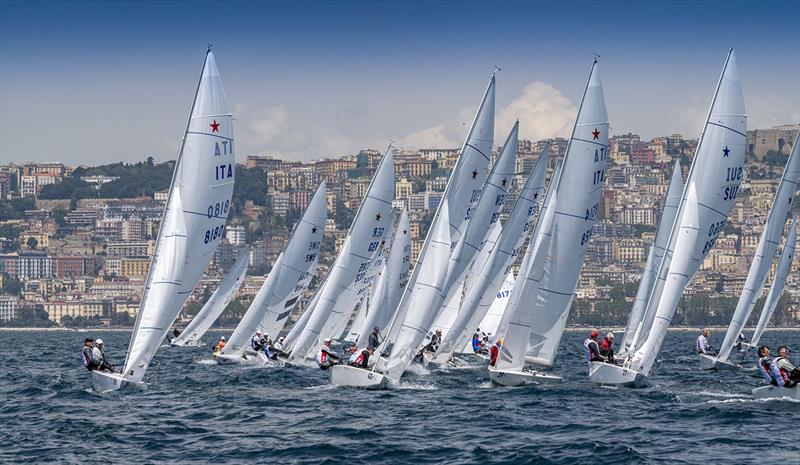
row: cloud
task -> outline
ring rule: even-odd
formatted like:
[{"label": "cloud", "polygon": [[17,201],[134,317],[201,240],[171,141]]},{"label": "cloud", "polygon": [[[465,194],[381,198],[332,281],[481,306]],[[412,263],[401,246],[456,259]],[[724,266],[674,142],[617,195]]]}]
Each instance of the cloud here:
[{"label": "cloud", "polygon": [[569,137],[577,112],[577,107],[554,86],[540,81],[534,81],[527,85],[520,96],[513,100],[504,108],[497,113],[496,124],[495,145],[501,145],[518,118],[520,122],[520,139],[540,140],[555,137]]},{"label": "cloud", "polygon": [[398,141],[397,145],[401,147],[426,148],[453,148],[458,146],[458,143],[453,141],[445,132],[445,125],[439,125],[414,132],[404,137]]}]

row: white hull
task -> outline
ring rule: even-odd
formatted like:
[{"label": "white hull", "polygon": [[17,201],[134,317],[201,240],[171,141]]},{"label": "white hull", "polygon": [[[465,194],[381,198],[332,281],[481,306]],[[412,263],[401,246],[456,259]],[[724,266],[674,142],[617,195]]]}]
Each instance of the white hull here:
[{"label": "white hull", "polygon": [[717,359],[717,357],[711,356],[704,354],[699,354],[700,359],[700,363],[701,369],[706,370],[732,370],[736,371],[745,369],[740,365],[735,364],[728,362],[722,361]]},{"label": "white hull", "polygon": [[184,342],[177,342],[176,344],[176,340],[172,340],[170,343],[171,348],[172,347],[200,347],[205,345],[205,344],[197,340],[192,340]]},{"label": "white hull", "polygon": [[121,373],[113,373],[101,371],[92,371],[92,382],[94,390],[100,393],[110,392],[130,388],[144,388],[144,382],[132,382],[125,379]]},{"label": "white hull", "polygon": [[493,367],[489,367],[490,378],[492,382],[499,385],[513,387],[534,384],[542,384],[557,383],[562,381],[561,377],[538,372],[525,370],[521,371],[514,371],[498,370]]},{"label": "white hull", "polygon": [[590,382],[603,385],[612,385],[638,388],[647,386],[647,377],[637,371],[622,367],[601,362],[589,362],[589,378]]},{"label": "white hull", "polygon": [[388,383],[388,379],[378,372],[346,365],[336,365],[331,368],[331,383],[335,386],[340,386],[370,389],[383,389],[387,387]]},{"label": "white hull", "polygon": [[796,401],[800,401],[800,385],[796,385],[795,387],[789,388],[774,386],[766,386],[754,389],[752,391],[754,399],[790,399]]}]

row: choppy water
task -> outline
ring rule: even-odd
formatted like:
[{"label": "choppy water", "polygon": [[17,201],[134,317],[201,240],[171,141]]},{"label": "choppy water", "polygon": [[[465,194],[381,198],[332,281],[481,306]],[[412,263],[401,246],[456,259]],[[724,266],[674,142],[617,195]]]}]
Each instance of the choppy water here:
[{"label": "choppy water", "polygon": [[[561,385],[517,388],[492,387],[483,367],[441,371],[404,378],[401,389],[381,391],[359,391],[328,386],[327,372],[305,369],[253,368],[210,364],[209,348],[162,348],[151,368],[148,390],[99,395],[90,390],[89,374],[82,366],[79,352],[86,333],[0,333],[5,356],[0,367],[0,463],[279,463],[283,464],[424,463],[486,464],[515,463],[668,463],[672,464],[755,463],[795,463],[800,453],[800,404],[783,401],[752,401],[750,391],[759,381],[745,374],[701,372],[693,351],[695,334],[671,333],[652,387],[642,390],[605,388],[589,385],[579,351],[584,334],[566,333],[555,372],[565,378]],[[110,360],[122,364],[129,333],[101,333]],[[774,347],[781,343],[800,350],[800,334],[767,332],[764,342]]]}]

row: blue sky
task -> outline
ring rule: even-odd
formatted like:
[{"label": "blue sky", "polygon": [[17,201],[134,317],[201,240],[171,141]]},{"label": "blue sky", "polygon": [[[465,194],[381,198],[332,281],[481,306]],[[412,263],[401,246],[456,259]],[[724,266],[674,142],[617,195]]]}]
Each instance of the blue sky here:
[{"label": "blue sky", "polygon": [[647,137],[675,132],[697,136],[729,45],[737,49],[751,129],[800,121],[800,2],[275,2],[0,2],[0,161],[51,160],[88,164],[139,160],[149,155],[161,160],[174,158],[207,43],[212,43],[235,117],[239,159],[253,152],[303,160],[343,155],[364,148],[384,148],[390,139],[405,147],[460,145],[494,65],[499,65],[497,96],[497,142],[502,141],[516,118],[521,118],[521,137],[533,139],[567,134],[594,53],[601,54],[601,71],[613,131],[618,133],[632,131]]}]

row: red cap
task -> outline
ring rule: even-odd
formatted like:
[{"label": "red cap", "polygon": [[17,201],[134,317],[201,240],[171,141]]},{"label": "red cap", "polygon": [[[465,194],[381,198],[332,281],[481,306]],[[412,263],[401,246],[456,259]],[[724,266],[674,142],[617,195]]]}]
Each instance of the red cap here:
[{"label": "red cap", "polygon": [[592,330],[591,335],[589,335],[593,338],[597,337],[599,334],[597,330]]}]

